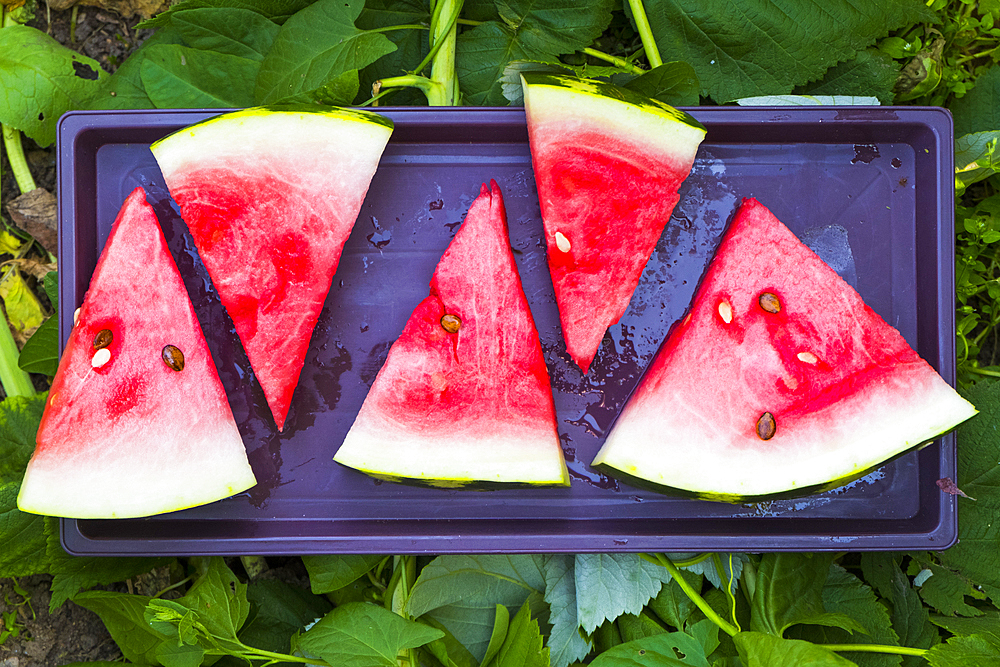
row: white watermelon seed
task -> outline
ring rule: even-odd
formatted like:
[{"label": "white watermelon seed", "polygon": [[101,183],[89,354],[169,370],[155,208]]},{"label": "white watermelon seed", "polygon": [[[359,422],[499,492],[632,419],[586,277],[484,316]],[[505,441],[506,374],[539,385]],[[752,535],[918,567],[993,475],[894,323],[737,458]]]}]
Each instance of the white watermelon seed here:
[{"label": "white watermelon seed", "polygon": [[80,312],[80,308],[77,308],[74,312],[73,320],[74,326],[77,325],[79,318]]},{"label": "white watermelon seed", "polygon": [[559,231],[555,231],[555,239],[557,247],[560,251],[564,253],[568,253],[571,249],[571,245],[569,239]]},{"label": "white watermelon seed", "polygon": [[801,361],[805,363],[811,364],[815,364],[818,362],[818,358],[813,354],[809,352],[801,352],[797,354],[797,358]]},{"label": "white watermelon seed", "polygon": [[726,300],[721,300],[718,306],[718,312],[723,321],[727,324],[731,323],[733,318],[733,311],[731,306]]},{"label": "white watermelon seed", "polygon": [[102,367],[111,360],[111,352],[105,347],[97,350],[92,358],[92,368],[100,368]]}]

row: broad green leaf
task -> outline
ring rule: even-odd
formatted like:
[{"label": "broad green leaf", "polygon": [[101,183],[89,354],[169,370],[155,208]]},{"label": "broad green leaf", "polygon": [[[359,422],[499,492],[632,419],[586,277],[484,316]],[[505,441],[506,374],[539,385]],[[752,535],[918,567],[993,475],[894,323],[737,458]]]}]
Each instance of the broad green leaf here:
[{"label": "broad green leaf", "polygon": [[275,579],[259,579],[248,583],[247,598],[254,612],[239,633],[239,638],[243,643],[275,652],[287,653],[291,650],[290,639],[294,633],[303,631],[305,627],[321,618],[330,611],[331,605],[325,598],[311,593],[307,590]]},{"label": "broad green leaf", "polygon": [[1000,130],[973,133],[960,136],[955,141],[956,194],[961,195],[968,186],[1000,172],[1000,152],[996,151],[1000,138]]},{"label": "broad green leaf", "polygon": [[858,53],[855,58],[838,64],[828,70],[820,80],[796,88],[795,92],[817,96],[846,96],[856,98],[875,98],[879,101],[870,104],[892,104],[895,97],[893,90],[899,71],[898,63],[886,54],[876,49],[868,49]]},{"label": "broad green leaf", "polygon": [[100,110],[123,109],[142,109],[155,108],[154,104],[147,94],[141,79],[141,68],[147,54],[157,46],[184,43],[179,31],[171,27],[158,30],[124,61],[114,74],[104,79],[80,108]]},{"label": "broad green leaf", "polygon": [[2,298],[8,321],[18,331],[23,333],[31,329],[39,327],[45,319],[40,302],[32,290],[28,286],[17,269],[12,269],[0,283],[0,298]]},{"label": "broad green leaf", "polygon": [[995,465],[1000,459],[1000,439],[996,438],[995,426],[1000,418],[1000,383],[980,382],[964,393],[965,397],[976,406],[980,414],[959,426],[957,431],[958,449],[958,486],[977,501],[958,498],[959,516],[959,543],[942,553],[939,558],[942,564],[960,572],[982,587],[996,606],[1000,603],[1000,522],[995,521],[1000,508],[1000,466]]},{"label": "broad green leaf", "polygon": [[[357,100],[361,104],[372,96],[372,84],[379,79],[402,75],[417,67],[429,52],[429,31],[424,28],[386,31],[385,36],[396,46],[396,50],[383,56],[359,71],[359,94]],[[368,0],[356,23],[358,29],[371,30],[388,26],[430,24],[430,15],[427,3],[420,0]],[[390,96],[379,103],[395,105],[427,105],[426,95],[414,88],[396,88]]]},{"label": "broad green leaf", "polygon": [[695,638],[703,648],[704,654],[713,660],[712,655],[720,645],[720,627],[713,621],[709,619],[703,619],[687,627],[686,632]]},{"label": "broad green leaf", "polygon": [[502,646],[510,628],[510,614],[506,607],[501,604],[497,604],[493,630],[483,658],[481,663],[484,667],[490,664],[491,660],[496,656]]},{"label": "broad green leaf", "polygon": [[926,563],[930,575],[923,579],[918,589],[920,596],[927,605],[945,615],[979,616],[982,611],[972,606],[966,602],[966,596],[985,597],[974,589],[970,581],[959,573],[950,570],[933,563]]},{"label": "broad green leaf", "polygon": [[931,649],[926,656],[927,662],[933,667],[994,667],[1000,663],[1000,648],[980,635],[951,637],[946,643],[939,644]]},{"label": "broad green leaf", "polygon": [[444,667],[480,667],[481,662],[474,657],[464,645],[460,642],[440,623],[430,616],[425,615],[421,620],[421,622],[444,633],[442,637],[434,640],[425,645],[424,649],[431,653]]},{"label": "broad green leaf", "polygon": [[214,52],[252,60],[262,61],[280,29],[278,25],[256,12],[249,9],[219,8],[200,8],[178,13],[173,17],[172,26],[177,29],[187,46],[200,50]]},{"label": "broad green leaf", "polygon": [[309,93],[322,88],[347,72],[359,70],[396,49],[395,45],[381,33],[360,30],[354,24],[364,5],[361,0],[320,0],[296,14],[283,25],[261,66],[257,79],[254,95],[258,103],[267,104]]},{"label": "broad green leaf", "polygon": [[852,667],[854,663],[825,648],[805,641],[781,638],[768,633],[752,632],[741,632],[735,636],[734,640],[744,667],[774,667],[778,666],[813,667]]},{"label": "broad green leaf", "polygon": [[244,9],[253,11],[277,23],[281,24],[291,16],[316,0],[181,0],[165,11],[139,24],[139,28],[165,27],[178,15],[195,9],[204,8]]},{"label": "broad green leaf", "polygon": [[[0,483],[10,483],[19,487],[26,467],[35,447],[35,438],[48,395],[42,394],[31,397],[7,397],[0,404]],[[0,531],[0,543],[10,545],[6,537]]]},{"label": "broad green leaf", "polygon": [[1000,611],[994,610],[987,610],[980,616],[971,618],[967,617],[955,617],[939,616],[929,617],[932,623],[955,635],[965,636],[978,635],[996,647],[1000,648]]},{"label": "broad green leaf", "polygon": [[849,60],[894,29],[926,19],[934,20],[933,14],[918,0],[810,0],[803,2],[788,2],[780,0],[708,0],[698,3],[682,3],[677,0],[645,0],[646,13],[660,52],[693,65],[701,84],[702,93],[720,103],[751,96],[788,94],[796,86],[817,79],[838,62]]},{"label": "broad green leaf", "polygon": [[950,107],[954,120],[954,135],[959,136],[986,131],[1000,131],[1000,106],[995,102],[1000,96],[1000,67],[994,64],[975,79],[975,85],[968,93],[952,102]]},{"label": "broad green leaf", "polygon": [[0,538],[5,546],[0,552],[0,577],[18,577],[44,573],[49,566],[45,555],[44,517],[19,511],[16,504],[19,484],[12,482],[0,482]]},{"label": "broad green leaf", "polygon": [[71,599],[81,590],[122,581],[169,564],[170,558],[119,557],[112,558],[100,557],[78,557],[67,555],[60,542],[58,518],[45,517],[45,526],[47,538],[46,555],[49,564],[48,573],[53,575],[49,608],[52,613],[67,600]]},{"label": "broad green leaf", "polygon": [[154,46],[146,52],[140,70],[141,82],[150,99],[157,108],[211,108],[244,107],[253,105],[252,87],[260,65],[259,61],[208,51],[203,51],[176,44]]},{"label": "broad green leaf", "polygon": [[629,81],[624,87],[673,106],[697,106],[699,102],[699,93],[700,87],[697,75],[692,67],[686,62],[675,61],[665,63]]},{"label": "broad green leaf", "polygon": [[771,553],[761,557],[752,604],[751,630],[781,637],[786,629],[792,625],[801,623],[841,627],[846,630],[866,632],[858,622],[842,614],[824,611],[823,592],[834,555],[823,553]]},{"label": "broad green leaf", "polygon": [[40,30],[15,23],[0,30],[0,123],[18,129],[43,147],[53,144],[56,137],[56,123],[64,112],[81,106],[107,76],[96,61],[67,48]]},{"label": "broad green leaf", "polygon": [[879,99],[874,97],[826,96],[802,95],[766,95],[754,97],[741,98],[734,101],[741,106],[797,106],[846,105],[879,106]]},{"label": "broad green leaf", "polygon": [[[663,585],[659,593],[649,603],[649,608],[653,610],[662,621],[678,629],[684,629],[685,624],[695,609],[695,605],[683,591],[674,579]],[[693,573],[682,569],[681,574],[695,590],[701,590],[702,584],[702,575]]]},{"label": "broad green leaf", "polygon": [[484,655],[493,631],[496,604],[503,604],[508,610],[520,607],[526,599],[531,600],[536,614],[544,607],[543,592],[545,588],[544,557],[532,555],[484,555],[480,556],[447,555],[437,557],[423,568],[413,587],[404,611],[416,618],[428,613],[440,623],[480,661]]},{"label": "broad green leaf", "polygon": [[[866,633],[851,633],[838,627],[812,626],[799,625],[788,629],[788,638],[808,640],[818,644],[873,644],[893,646],[899,645],[899,637],[892,629],[890,616],[885,606],[878,601],[871,588],[836,564],[831,567],[822,595],[824,607],[828,612],[842,613],[858,621]],[[840,653],[862,667],[895,667],[901,663],[900,655],[855,652],[851,653]]]},{"label": "broad green leaf", "polygon": [[732,593],[736,592],[742,573],[744,563],[750,559],[745,553],[715,553],[710,557],[683,568],[687,571],[703,575],[716,588],[723,590],[728,590]]},{"label": "broad green leaf", "polygon": [[[689,634],[681,632],[670,632],[620,644],[601,653],[590,663],[591,667],[645,667],[652,665],[667,667],[710,667],[701,642]],[[772,667],[783,663],[773,663]]]},{"label": "broad green leaf", "polygon": [[605,619],[612,620],[624,613],[638,613],[659,591],[663,583],[670,580],[670,575],[665,568],[645,560],[637,554],[579,554],[575,560],[575,577],[578,620],[585,633],[592,633]]},{"label": "broad green leaf", "polygon": [[58,307],[58,271],[50,271],[43,277],[43,288],[51,303],[56,310]]},{"label": "broad green leaf", "polygon": [[614,3],[602,0],[582,4],[571,0],[501,0],[497,5],[500,20],[488,21],[459,35],[456,54],[456,70],[465,103],[472,105],[505,105],[502,79],[506,66],[514,60],[549,62],[556,61],[558,56],[590,46],[609,24]]},{"label": "broad green leaf", "polygon": [[315,594],[324,594],[338,590],[353,582],[374,568],[386,556],[378,555],[319,555],[315,556],[303,556],[302,559],[309,575],[311,591]]},{"label": "broad green leaf", "polygon": [[505,638],[496,655],[494,662],[488,663],[489,667],[550,667],[549,650],[544,647],[544,641],[540,631],[538,621],[531,618],[529,605],[526,600],[510,623]]},{"label": "broad green leaf", "polygon": [[330,663],[342,667],[370,667],[377,665],[395,667],[397,654],[403,649],[419,647],[442,636],[441,631],[416,622],[407,620],[383,607],[366,603],[349,603],[334,609],[301,636],[298,643],[299,647],[310,654],[318,656]]},{"label": "broad green leaf", "polygon": [[[583,78],[609,77],[622,74],[622,70],[615,67],[610,67],[587,65],[571,65],[546,62],[519,60],[513,60],[508,62],[500,78],[501,90],[505,99],[512,105],[523,105],[523,89],[521,79],[521,72],[537,72],[574,75]],[[637,78],[629,75],[629,80]]]},{"label": "broad green leaf", "polygon": [[177,602],[196,612],[201,623],[216,636],[227,639],[234,639],[248,616],[250,608],[247,598],[247,584],[240,582],[227,566],[221,557],[210,558],[208,569]]},{"label": "broad green leaf", "polygon": [[[861,564],[864,580],[874,588],[877,593],[888,600],[891,616],[892,628],[898,636],[900,645],[916,648],[929,648],[938,641],[938,631],[930,622],[927,608],[922,603],[908,576],[900,568],[901,554],[886,552],[866,552],[861,555]],[[924,660],[916,656],[903,656],[903,664],[909,667],[915,667],[924,664]]]},{"label": "broad green leaf", "polygon": [[58,367],[59,349],[58,314],[53,314],[46,319],[25,343],[20,352],[18,359],[18,366],[24,371],[46,375],[54,376]]},{"label": "broad green leaf", "polygon": [[620,633],[624,642],[632,641],[664,633],[669,631],[644,610],[638,614],[623,614],[616,619]]},{"label": "broad green leaf", "polygon": [[579,631],[574,564],[575,557],[571,555],[553,555],[546,560],[544,568],[545,580],[545,591],[544,598],[550,609],[549,622],[552,627],[547,644],[549,648],[552,667],[566,667],[570,664],[583,659],[592,650],[592,642],[582,636]]},{"label": "broad green leaf", "polygon": [[167,640],[166,636],[154,630],[145,620],[144,614],[150,598],[143,596],[106,591],[90,591],[77,594],[73,599],[74,602],[98,615],[126,659],[133,663],[146,665],[155,664],[156,647]]}]

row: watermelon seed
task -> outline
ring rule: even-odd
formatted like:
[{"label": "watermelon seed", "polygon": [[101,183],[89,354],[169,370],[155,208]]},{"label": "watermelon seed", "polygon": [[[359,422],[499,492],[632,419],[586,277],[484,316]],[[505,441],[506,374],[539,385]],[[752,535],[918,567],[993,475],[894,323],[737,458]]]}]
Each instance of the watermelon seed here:
[{"label": "watermelon seed", "polygon": [[80,308],[78,308],[74,311],[73,322],[74,326],[76,326],[78,322],[80,313]]},{"label": "watermelon seed", "polygon": [[724,300],[719,302],[718,309],[719,314],[723,321],[727,324],[731,323],[733,318],[733,311],[731,305],[726,301]]},{"label": "watermelon seed", "polygon": [[776,430],[776,423],[773,416],[770,412],[766,412],[757,420],[756,428],[758,437],[762,440],[769,440],[774,437]]},{"label": "watermelon seed", "polygon": [[180,349],[175,346],[167,344],[162,350],[161,357],[165,364],[175,371],[179,372],[184,369],[184,356]]},{"label": "watermelon seed", "polygon": [[92,368],[100,368],[102,367],[111,360],[111,352],[106,347],[98,349],[92,358]]},{"label": "watermelon seed", "polygon": [[780,312],[781,308],[781,303],[777,296],[769,292],[764,292],[759,298],[759,304],[762,309],[769,313],[775,314]]},{"label": "watermelon seed", "polygon": [[568,253],[571,249],[571,245],[569,239],[564,235],[560,231],[555,232],[555,237],[556,245],[559,250],[564,253]]},{"label": "watermelon seed", "polygon": [[457,333],[460,329],[462,325],[461,319],[457,316],[452,314],[446,314],[441,318],[440,323],[443,329],[449,333]]},{"label": "watermelon seed", "polygon": [[797,358],[801,361],[805,363],[811,364],[815,364],[818,362],[818,358],[813,354],[809,352],[801,352],[797,354]]},{"label": "watermelon seed", "polygon": [[95,350],[106,348],[112,343],[113,335],[109,329],[103,329],[97,333],[93,341],[92,345]]}]

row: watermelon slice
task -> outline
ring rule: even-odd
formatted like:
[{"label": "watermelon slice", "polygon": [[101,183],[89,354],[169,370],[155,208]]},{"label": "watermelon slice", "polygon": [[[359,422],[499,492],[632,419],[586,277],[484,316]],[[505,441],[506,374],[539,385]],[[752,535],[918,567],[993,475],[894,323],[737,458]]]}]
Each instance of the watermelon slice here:
[{"label": "watermelon slice", "polygon": [[962,398],[842,279],[756,200],[746,199],[731,224],[694,298],[689,315],[676,326],[627,404],[593,463],[598,469],[645,486],[734,502],[798,495],[839,486],[908,451],[918,448],[975,414],[975,408]]},{"label": "watermelon slice", "polygon": [[125,200],[97,265],[58,368],[36,438],[36,447],[23,480],[17,502],[21,511],[48,515],[81,518],[121,518],[151,515],[208,503],[244,491],[256,483],[225,393],[181,277],[142,189],[138,188]]},{"label": "watermelon slice", "polygon": [[328,293],[344,245],[351,231],[393,126],[389,120],[372,113],[342,109],[289,107],[285,108],[256,108],[225,114],[180,131],[153,144],[151,148],[174,200],[178,203],[202,259],[243,344],[279,430],[283,428],[315,324]]},{"label": "watermelon slice", "polygon": [[569,485],[569,478],[556,429],[553,399],[539,339],[509,245],[505,210],[500,189],[492,180],[471,206],[463,224],[436,267],[429,295],[418,305],[390,351],[354,423],[333,460],[379,478],[445,487],[526,484]]},{"label": "watermelon slice", "polygon": [[619,321],[626,310],[643,271],[679,199],[678,189],[691,170],[706,129],[689,115],[640,94],[608,84],[555,75],[525,74],[522,78],[529,142],[545,233],[548,261],[567,350],[573,360],[586,374],[608,327]]}]

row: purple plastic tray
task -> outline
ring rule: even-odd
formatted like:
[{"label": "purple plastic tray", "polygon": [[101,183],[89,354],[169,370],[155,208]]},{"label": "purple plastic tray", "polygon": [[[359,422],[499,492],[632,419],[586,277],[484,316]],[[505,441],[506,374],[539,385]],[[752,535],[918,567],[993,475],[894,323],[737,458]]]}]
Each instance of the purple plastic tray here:
[{"label": "purple plastic tray", "polygon": [[[955,441],[952,434],[841,489],[809,497],[742,506],[661,496],[617,483],[587,466],[627,397],[674,322],[683,316],[725,225],[743,197],[755,196],[826,260],[948,380],[954,379],[953,131],[950,114],[936,108],[690,108],[709,131],[670,223],[656,248],[624,318],[610,329],[587,377],[566,356],[541,237],[542,229],[522,109],[380,108],[397,124],[344,253],[317,326],[283,434],[277,432],[251,368],[148,148],[150,142],[219,111],[71,112],[59,123],[60,321],[63,344],[117,210],[133,187],[143,186],[158,215],[207,336],[259,483],[247,493],[203,507],[137,520],[62,520],[63,545],[73,554],[234,554],[842,550],[947,548],[957,536],[955,499],[937,489],[936,479],[955,476]],[[573,483],[570,488],[475,491],[429,489],[379,482],[331,461],[387,353],[417,303],[426,296],[432,271],[483,183],[493,178],[503,190],[514,252],[552,377],[560,432]]]}]

